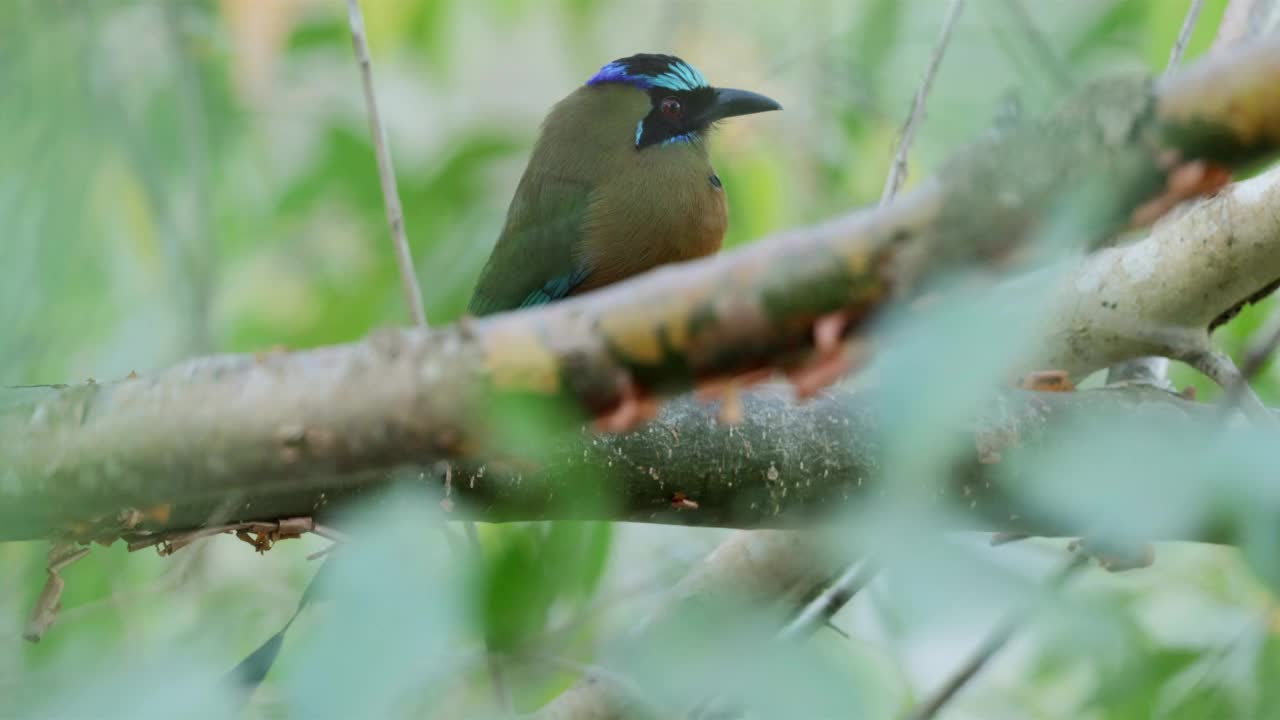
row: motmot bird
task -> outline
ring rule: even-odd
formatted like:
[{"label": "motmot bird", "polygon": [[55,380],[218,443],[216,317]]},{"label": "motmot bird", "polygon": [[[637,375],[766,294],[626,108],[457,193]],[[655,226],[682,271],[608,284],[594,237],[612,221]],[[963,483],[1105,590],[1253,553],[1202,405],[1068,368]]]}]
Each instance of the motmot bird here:
[{"label": "motmot bird", "polygon": [[546,118],[508,211],[505,225],[475,288],[468,312],[481,315],[547,303],[607,285],[667,263],[707,256],[719,250],[727,227],[727,207],[724,189],[709,160],[707,141],[714,124],[725,118],[782,109],[778,102],[754,92],[710,86],[702,74],[678,57],[659,54],[639,54],[609,62],[583,85],[554,106]]}]

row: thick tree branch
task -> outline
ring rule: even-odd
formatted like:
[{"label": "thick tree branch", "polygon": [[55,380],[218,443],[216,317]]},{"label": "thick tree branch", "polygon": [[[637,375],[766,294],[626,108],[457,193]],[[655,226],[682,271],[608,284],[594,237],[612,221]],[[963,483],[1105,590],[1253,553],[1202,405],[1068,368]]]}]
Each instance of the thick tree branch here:
[{"label": "thick tree branch", "polygon": [[1042,324],[1046,340],[1032,365],[1065,369],[1078,376],[1125,359],[1146,355],[1181,357],[1210,350],[1209,333],[1247,303],[1267,296],[1280,279],[1280,169],[1273,169],[1249,180],[1232,185],[1211,198],[1194,203],[1156,224],[1144,239],[1099,251],[1077,262],[1059,287],[1051,311]]},{"label": "thick tree branch", "polygon": [[[589,676],[548,705],[538,716],[567,720],[571,718],[598,718],[615,716],[611,712],[621,714],[617,704],[622,696],[609,693],[607,689],[592,683]],[[781,567],[788,568],[793,572],[799,572],[799,568],[808,567],[820,572],[824,569],[821,564],[813,561],[810,555],[785,554],[786,541],[791,540],[791,536],[783,535],[771,538],[760,537],[760,542],[771,543],[774,554],[770,555],[768,546],[759,553],[763,557],[769,557]],[[1267,14],[1273,14],[1276,7],[1274,2],[1246,0],[1233,0],[1228,10],[1229,18],[1234,11],[1242,17],[1248,14],[1255,16],[1264,15],[1262,6],[1270,6]],[[982,658],[989,657],[993,650],[978,654],[978,661],[963,668],[950,687],[956,688],[981,665]],[[1190,272],[1194,274],[1204,270],[1204,266],[1179,267],[1175,268],[1161,268],[1162,273],[1166,271],[1175,276]],[[1081,303],[1090,304],[1095,299],[1087,296],[1097,287],[1090,283],[1075,286],[1082,291]],[[665,607],[678,606],[688,601],[685,596],[673,592],[667,599]],[[707,573],[706,566],[719,564],[719,558],[714,554],[702,565],[692,571],[694,575]],[[994,642],[989,641],[983,645],[989,648],[998,648],[1001,644],[999,633]],[[743,541],[761,533],[740,533],[734,540]],[[1261,22],[1252,22],[1249,27],[1250,32],[1260,33]],[[944,701],[948,690],[944,689],[936,698]],[[1253,12],[1238,12],[1247,5],[1251,6]],[[577,712],[588,708],[596,708],[596,712]],[[1192,14],[1198,12],[1198,1],[1193,8]],[[1194,23],[1189,19],[1184,25],[1188,27]],[[607,712],[602,710],[606,706],[611,706],[611,710]],[[1242,31],[1237,33],[1236,40],[1242,35]],[[1219,46],[1224,44],[1220,35]],[[779,598],[784,595],[780,589]],[[930,711],[926,705],[925,714]],[[934,702],[934,707],[941,703]],[[1224,21],[1224,31],[1227,25]]]},{"label": "thick tree branch", "polygon": [[[739,252],[667,269],[576,300],[436,331],[384,331],[360,343],[302,352],[202,358],[147,378],[46,390],[0,400],[0,539],[104,535],[197,526],[234,489],[246,495],[231,521],[322,513],[333,500],[383,486],[389,471],[451,458],[476,468],[477,487],[493,495],[477,516],[513,519],[548,510],[530,479],[539,468],[555,468],[555,458],[529,459],[503,445],[501,423],[512,419],[507,400],[521,398],[521,410],[560,411],[537,426],[569,431],[582,416],[562,413],[566,398],[599,414],[639,392],[673,393],[701,379],[796,361],[810,348],[816,319],[838,312],[859,333],[870,314],[941,262],[1000,256],[1035,233],[1039,218],[1079,187],[1104,173],[1123,189],[1080,230],[1090,237],[1103,237],[1126,223],[1133,207],[1168,192],[1171,155],[1191,161],[1246,162],[1270,154],[1280,136],[1280,47],[1268,46],[1230,55],[1155,85],[1124,81],[1095,86],[1047,120],[965,153],[937,178],[890,206],[756,244]],[[654,466],[662,499],[636,495],[599,517],[753,525],[766,524],[766,508],[728,507],[730,494],[718,508],[715,487],[705,488],[706,510],[680,516],[661,505],[673,501],[662,474],[673,472],[669,460]],[[1210,307],[1201,294],[1146,313],[1170,312],[1180,327],[1210,322],[1232,306]],[[1230,279],[1237,304],[1272,282],[1259,258]],[[761,392],[751,412],[775,413],[774,429],[787,420],[784,402]],[[1095,369],[1122,357],[1097,363],[1068,338],[1070,368]],[[1158,248],[1162,268],[1178,259],[1186,233]],[[671,409],[693,424],[705,419],[687,403]],[[1246,202],[1263,186],[1245,184],[1232,195]],[[1127,274],[1123,265],[1113,271],[1138,286],[1152,277]],[[1185,282],[1211,284],[1207,273],[1190,273]],[[791,421],[797,437],[803,436],[803,412]],[[471,485],[455,470],[452,490]],[[593,438],[602,448],[628,439]],[[825,442],[821,432],[811,432],[807,442]],[[1116,312],[1111,333],[1125,329]]]}]

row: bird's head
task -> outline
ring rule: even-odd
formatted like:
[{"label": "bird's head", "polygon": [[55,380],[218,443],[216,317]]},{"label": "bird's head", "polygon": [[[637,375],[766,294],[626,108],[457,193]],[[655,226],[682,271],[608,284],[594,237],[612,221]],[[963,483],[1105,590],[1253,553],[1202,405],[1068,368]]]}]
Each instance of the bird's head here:
[{"label": "bird's head", "polygon": [[676,56],[657,54],[638,54],[610,62],[587,82],[587,86],[618,85],[628,86],[644,93],[649,99],[648,112],[636,123],[634,141],[636,150],[682,142],[694,142],[717,121],[730,117],[782,109],[781,105],[772,99],[751,91],[712,87],[699,71]]}]

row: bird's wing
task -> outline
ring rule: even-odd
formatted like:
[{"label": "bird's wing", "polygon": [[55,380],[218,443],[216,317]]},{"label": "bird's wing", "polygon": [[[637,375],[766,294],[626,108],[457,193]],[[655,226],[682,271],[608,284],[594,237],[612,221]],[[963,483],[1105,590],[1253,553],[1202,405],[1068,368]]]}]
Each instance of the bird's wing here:
[{"label": "bird's wing", "polygon": [[577,249],[582,240],[584,219],[590,202],[591,189],[586,183],[557,177],[526,176],[521,181],[509,210],[505,227],[478,281],[468,308],[472,315],[482,315],[541,304],[563,298],[588,277],[590,269],[579,265]]}]

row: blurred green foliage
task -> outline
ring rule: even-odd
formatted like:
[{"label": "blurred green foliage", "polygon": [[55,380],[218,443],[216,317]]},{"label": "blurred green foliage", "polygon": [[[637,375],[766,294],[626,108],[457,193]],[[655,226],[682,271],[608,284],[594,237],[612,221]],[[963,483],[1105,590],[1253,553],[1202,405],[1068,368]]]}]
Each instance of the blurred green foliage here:
[{"label": "blurred green foliage", "polygon": [[[309,346],[355,339],[377,326],[406,322],[341,0],[14,0],[0,26],[0,384],[122,377],[198,353]],[[519,710],[533,709],[567,687],[592,663],[611,661],[645,683],[664,662],[688,682],[672,692],[738,688],[768,717],[788,708],[812,716],[888,717],[942,678],[974,642],[977,617],[998,615],[998,594],[1018,588],[1058,556],[1033,543],[993,555],[955,548],[867,593],[871,609],[841,616],[853,640],[824,631],[810,646],[761,657],[751,625],[693,627],[684,638],[655,638],[632,657],[611,657],[597,645],[635,626],[655,596],[714,544],[718,532],[580,523],[481,528],[484,562],[457,571],[431,518],[400,507],[337,574],[334,608],[305,616],[250,711],[265,716],[480,716],[495,712],[483,645],[500,652]],[[943,4],[934,0],[802,0],[790,3],[587,0],[381,0],[364,2],[376,74],[428,316],[437,325],[458,317],[498,228],[544,109],[610,59],[640,51],[675,51],[716,81],[760,89],[783,101],[787,112],[724,126],[713,147],[731,203],[730,246],[877,200],[896,136],[936,35]],[[224,672],[285,622],[315,565],[302,560],[319,542],[286,543],[262,558],[227,537],[164,560],[101,547],[68,571],[63,619],[38,646],[19,642],[22,623],[44,579],[43,546],[0,544],[0,717],[226,715],[183,690]],[[1280,664],[1275,602],[1235,555],[1217,549],[1160,549],[1169,562],[1141,577],[1098,577],[955,706],[949,717],[1139,718],[1275,717],[1280,711],[1274,677]],[[1162,70],[1188,3],[1169,0],[1024,1],[1045,42],[1038,44],[1006,0],[974,0],[943,64],[911,162],[913,182],[990,125],[1009,97],[1035,113],[1060,93],[1046,56],[1074,81],[1121,69]],[[1219,345],[1237,357],[1273,303],[1268,300],[1217,332]],[[1206,51],[1226,3],[1209,1],[1187,55]],[[1257,385],[1266,400],[1280,403],[1275,371],[1268,367]],[[1214,395],[1204,379],[1179,366],[1173,379]],[[939,411],[921,404],[906,424]]]}]

